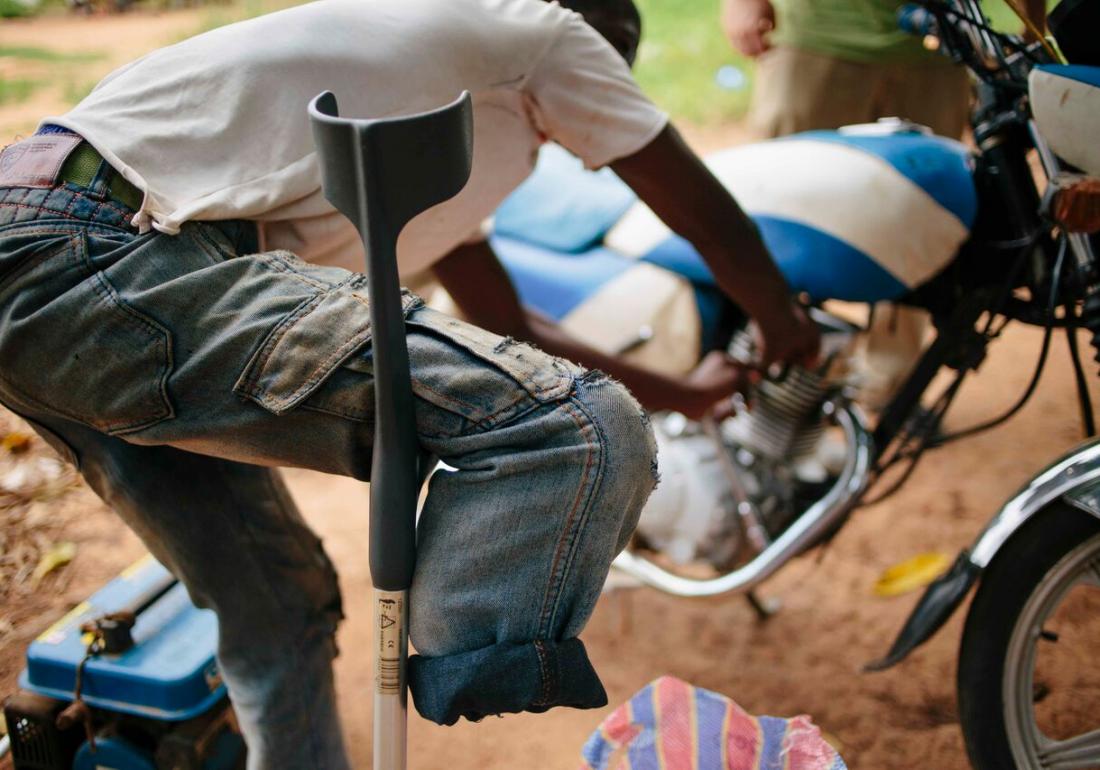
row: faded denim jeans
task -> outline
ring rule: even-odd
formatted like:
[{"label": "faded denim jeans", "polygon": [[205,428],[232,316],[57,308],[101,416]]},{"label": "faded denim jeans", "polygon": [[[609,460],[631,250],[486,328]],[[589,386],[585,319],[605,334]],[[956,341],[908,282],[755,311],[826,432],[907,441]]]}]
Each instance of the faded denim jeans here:
[{"label": "faded denim jeans", "polygon": [[[0,187],[0,401],[32,422],[186,585],[195,604],[215,610],[220,621],[219,662],[249,747],[249,767],[319,770],[347,767],[334,700],[331,663],[342,604],[333,567],[272,467],[293,466],[369,479],[372,437],[371,332],[364,276],[306,264],[287,252],[255,253],[254,228],[246,222],[188,223],[179,235],[137,234],[128,224],[133,213],[106,197],[107,165],[89,186]],[[422,446],[454,469],[433,475],[418,528],[418,557],[411,597],[411,639],[420,655],[411,662],[409,683],[421,714],[442,724],[499,712],[603,705],[607,699],[577,636],[589,617],[613,557],[624,547],[654,483],[655,444],[642,412],[625,388],[602,376],[435,312],[409,294],[406,307],[417,426]]]}]

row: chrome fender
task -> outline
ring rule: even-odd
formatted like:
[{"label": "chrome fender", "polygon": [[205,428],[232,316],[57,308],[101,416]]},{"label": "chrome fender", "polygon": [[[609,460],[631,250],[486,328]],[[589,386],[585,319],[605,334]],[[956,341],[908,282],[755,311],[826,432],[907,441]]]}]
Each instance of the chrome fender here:
[{"label": "chrome fender", "polygon": [[887,655],[867,665],[865,670],[878,671],[897,664],[932,636],[951,616],[1005,543],[1031,518],[1059,498],[1100,519],[1100,439],[1093,439],[1078,446],[1043,470],[1003,505],[969,549],[963,550],[949,571],[931,583],[909,617]]},{"label": "chrome fender", "polygon": [[1100,482],[1100,465],[1100,439],[1094,439],[1079,446],[1040,473],[1002,507],[983,531],[970,549],[970,561],[980,569],[984,569],[1008,539],[1036,513],[1058,498],[1065,498],[1067,502],[1095,516],[1100,517]]}]

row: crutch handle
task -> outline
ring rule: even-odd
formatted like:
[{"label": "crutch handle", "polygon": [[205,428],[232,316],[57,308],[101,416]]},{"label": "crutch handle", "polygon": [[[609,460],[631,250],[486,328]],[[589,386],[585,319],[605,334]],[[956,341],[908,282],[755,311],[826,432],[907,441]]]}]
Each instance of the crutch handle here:
[{"label": "crutch handle", "polygon": [[459,193],[470,176],[472,157],[472,110],[469,92],[463,92],[456,101],[439,109],[408,116],[378,119],[340,118],[335,95],[326,91],[310,101],[309,112],[321,171],[324,196],[358,228],[365,246],[369,286],[375,399],[375,427],[371,481],[370,566],[373,586],[384,591],[401,591],[410,587],[415,561],[415,513],[421,477],[401,292],[396,259],[396,240],[401,230],[415,215]]}]

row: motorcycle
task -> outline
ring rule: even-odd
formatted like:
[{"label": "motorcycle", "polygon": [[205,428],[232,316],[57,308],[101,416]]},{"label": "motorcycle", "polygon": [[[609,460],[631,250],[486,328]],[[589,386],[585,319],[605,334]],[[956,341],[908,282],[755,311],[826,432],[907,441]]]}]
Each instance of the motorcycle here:
[{"label": "motorcycle", "polygon": [[[918,35],[934,35],[942,52],[969,69],[975,82],[972,150],[901,120],[806,134],[720,152],[707,161],[754,219],[794,291],[807,298],[824,336],[822,364],[813,370],[792,367],[761,382],[745,398],[752,406],[723,421],[692,422],[675,413],[654,416],[663,480],[645,509],[634,541],[614,565],[645,585],[682,597],[744,592],[760,613],[768,612],[751,591],[795,556],[828,540],[858,506],[880,501],[902,487],[925,452],[999,425],[1020,410],[1036,388],[1055,328],[1068,333],[1085,435],[1096,436],[1095,421],[1077,344],[1077,329],[1089,331],[1100,362],[1100,181],[1100,151],[1094,127],[1100,116],[1100,48],[1087,34],[1100,23],[1100,3],[1065,0],[1050,15],[1050,31],[1069,64],[1045,41],[1029,42],[990,29],[976,0],[924,0],[900,13],[901,26]],[[887,656],[868,668],[894,666],[937,631],[981,579],[960,648],[958,685],[961,722],[971,760],[976,768],[1094,766],[1100,764],[1100,729],[1054,739],[1035,720],[1043,688],[1035,673],[1038,647],[1066,638],[1047,627],[1078,584],[1100,588],[1100,443],[1094,440],[1064,456],[1008,501],[974,544],[925,593]],[[586,176],[551,157],[552,172],[540,171],[498,212],[493,240],[523,299],[602,349],[684,371],[712,346],[751,362],[756,342],[744,319],[721,298],[692,247],[669,232],[611,176]],[[935,337],[871,428],[859,404],[853,361],[861,330],[820,306],[828,299],[895,303],[923,308],[931,314]],[[988,347],[1010,321],[1043,328],[1044,343],[1029,386],[1005,414],[977,425],[944,433],[943,417],[969,374],[979,369]],[[1042,191],[1027,158],[1036,154],[1046,183]],[[1069,627],[1080,631],[1088,604],[1071,615]],[[933,379],[949,372],[948,385],[933,393]]]},{"label": "motorcycle", "polygon": [[[892,480],[886,494],[901,486],[924,451],[999,424],[1006,417],[950,435],[939,435],[941,419],[966,376],[981,364],[987,347],[1010,319],[1046,328],[1100,325],[1090,314],[1054,318],[1052,308],[1080,301],[1093,257],[1090,239],[1080,234],[1056,237],[1026,158],[1029,150],[1039,148],[1049,178],[1057,177],[1061,167],[1027,109],[1027,77],[1035,63],[1049,59],[1041,46],[991,32],[968,6],[952,6],[945,19],[942,47],[978,75],[978,96],[972,119],[977,151],[899,119],[806,134],[729,149],[707,157],[708,164],[753,218],[793,291],[806,298],[823,334],[823,363],[813,371],[794,367],[757,385],[744,399],[752,405],[728,420],[693,422],[673,413],[654,416],[663,480],[641,516],[637,546],[621,556],[616,565],[649,585],[677,594],[698,596],[750,590],[789,559],[835,530],[876,485]],[[560,149],[544,148],[537,171],[496,213],[491,241],[524,301],[596,347],[672,373],[688,371],[708,349],[723,348],[749,363],[756,343],[745,318],[720,295],[700,257],[687,242],[672,233],[609,172],[585,172]],[[859,405],[854,363],[861,329],[820,305],[823,301],[890,302],[923,308],[931,314],[936,336],[871,428]],[[942,369],[955,370],[954,381],[927,410],[921,404]],[[668,566],[701,562],[713,568],[715,577],[683,579]],[[1088,433],[1093,431],[1090,407],[1083,409]],[[901,478],[891,480],[889,472],[907,466]],[[660,552],[660,565],[646,554]]]},{"label": "motorcycle", "polygon": [[[1087,667],[1100,617],[1094,593],[1100,586],[1100,441],[1092,437],[1048,466],[1005,503],[974,542],[960,553],[952,567],[926,589],[887,655],[867,667],[877,671],[897,664],[941,627],[978,583],[960,642],[957,687],[960,721],[969,757],[974,768],[1079,768],[1100,766],[1100,729],[1057,717],[1060,700],[1088,687],[1079,680],[1051,689],[1055,659],[1076,673]],[[1021,88],[1027,76],[1027,101],[1009,121],[1022,119],[1049,182],[1042,205],[1043,221],[1061,228],[1057,237],[1035,231],[1047,244],[1046,314],[1044,344],[1028,396],[1042,369],[1053,327],[1064,326],[1072,350],[1086,434],[1095,438],[1095,424],[1077,351],[1075,333],[1079,325],[1089,329],[1100,361],[1100,274],[1095,254],[1100,223],[1094,210],[1083,218],[1052,202],[1065,190],[1084,183],[1095,189],[1100,160],[1095,143],[1083,153],[1080,139],[1100,117],[1100,48],[1084,39],[1083,31],[1100,23],[1100,5],[1065,1],[1051,13],[1050,26],[1070,65],[1027,62],[1005,67],[1001,89]],[[928,5],[931,22],[941,30],[959,17],[950,6]],[[1062,162],[1069,161],[1087,176],[1065,172]],[[1009,311],[1005,319],[1029,320]],[[977,53],[987,55],[995,49],[977,47]],[[1065,309],[1061,317],[1054,315],[1059,303]]]}]

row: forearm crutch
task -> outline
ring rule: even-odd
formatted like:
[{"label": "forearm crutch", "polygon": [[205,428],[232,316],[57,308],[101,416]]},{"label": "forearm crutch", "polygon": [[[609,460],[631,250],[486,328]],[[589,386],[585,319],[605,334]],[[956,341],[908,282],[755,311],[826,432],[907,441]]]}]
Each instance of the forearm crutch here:
[{"label": "forearm crutch", "polygon": [[375,676],[373,770],[403,770],[406,766],[408,596],[415,562],[415,516],[421,478],[421,454],[416,432],[403,308],[396,258],[396,242],[399,232],[415,215],[459,193],[470,175],[472,148],[472,108],[468,91],[451,104],[427,113],[378,120],[340,118],[336,97],[326,91],[310,101],[309,112],[326,199],[356,225],[365,245],[372,328],[375,422],[370,495],[369,560],[374,593]]}]

